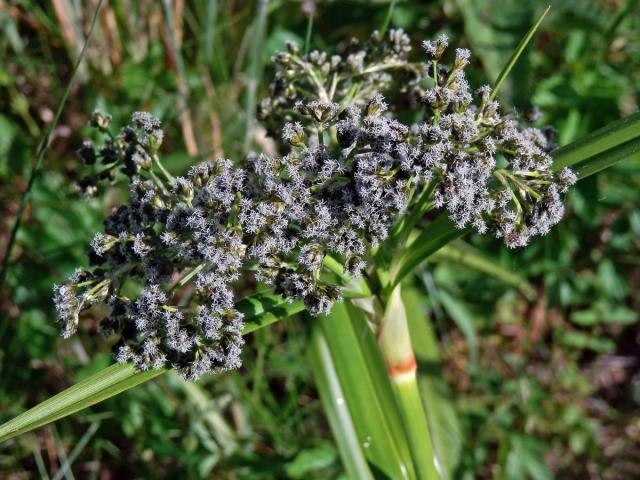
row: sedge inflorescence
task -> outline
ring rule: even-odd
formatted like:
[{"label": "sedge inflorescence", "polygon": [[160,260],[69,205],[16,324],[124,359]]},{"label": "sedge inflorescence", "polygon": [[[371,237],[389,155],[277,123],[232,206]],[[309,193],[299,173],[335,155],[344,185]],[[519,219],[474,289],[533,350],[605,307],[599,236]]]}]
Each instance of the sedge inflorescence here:
[{"label": "sedge inflorescence", "polygon": [[[173,177],[162,165],[159,154],[163,136],[159,120],[144,112],[133,113],[130,124],[114,135],[109,132],[110,117],[96,113],[91,123],[108,136],[99,148],[86,141],[78,152],[86,164],[103,169],[77,183],[84,195],[96,194],[100,181],[114,179],[120,171],[129,180],[130,202],[114,209],[105,221],[105,231],[96,235],[91,245],[90,268],[77,270],[65,285],[55,286],[55,301],[64,337],[75,333],[81,312],[96,304],[107,304],[109,313],[101,323],[103,332],[119,337],[114,349],[118,362],[133,361],[140,369],[172,367],[186,378],[195,379],[207,372],[220,372],[239,367],[244,317],[235,307],[234,284],[248,274],[291,301],[302,301],[312,315],[327,314],[334,302],[341,300],[341,288],[323,276],[327,256],[340,261],[345,276],[354,277],[367,273],[372,248],[383,245],[403,215],[425,197],[430,208],[443,208],[457,227],[495,234],[511,247],[525,246],[531,237],[545,234],[563,215],[561,195],[577,178],[568,168],[553,174],[550,152],[554,145],[551,130],[522,126],[514,114],[504,114],[486,86],[473,93],[463,73],[470,60],[469,50],[457,49],[451,66],[441,63],[448,45],[445,36],[422,44],[427,59],[409,62],[410,40],[401,30],[391,30],[385,40],[375,33],[367,43],[350,42],[340,54],[330,55],[315,51],[302,55],[295,44],[274,57],[276,71],[270,94],[259,106],[259,117],[270,133],[280,140],[281,155],[249,154],[241,167],[224,158],[195,164],[184,177]],[[420,114],[418,122],[404,123],[381,93],[398,90]]]}]

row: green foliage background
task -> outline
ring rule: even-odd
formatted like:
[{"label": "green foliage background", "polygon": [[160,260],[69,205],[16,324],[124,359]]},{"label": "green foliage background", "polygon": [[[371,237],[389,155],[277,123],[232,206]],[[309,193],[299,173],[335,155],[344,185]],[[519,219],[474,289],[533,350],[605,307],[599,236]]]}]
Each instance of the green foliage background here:
[{"label": "green foliage background", "polygon": [[[583,181],[571,192],[565,222],[524,250],[510,251],[491,238],[470,237],[462,248],[479,247],[502,266],[529,280],[528,295],[449,256],[438,256],[414,277],[415,309],[427,304],[434,349],[416,353],[425,366],[443,370],[448,383],[431,386],[451,393],[463,440],[457,478],[592,478],[623,479],[640,477],[640,255],[640,158],[634,158]],[[271,142],[253,121],[254,103],[269,84],[270,56],[289,39],[304,43],[311,2],[270,1],[263,10],[247,1],[112,1],[105,7],[33,191],[13,255],[7,285],[0,295],[0,423],[112,362],[109,346],[96,335],[97,322],[85,319],[80,335],[67,342],[59,339],[50,299],[53,282],[60,282],[78,265],[85,265],[87,246],[103,217],[125,192],[116,189],[89,203],[73,195],[72,182],[80,174],[74,151],[87,133],[87,118],[95,108],[110,112],[118,126],[135,110],[149,110],[163,119],[167,136],[163,151],[172,172],[182,171],[198,157],[221,155],[240,160],[247,149],[271,150]],[[51,426],[0,445],[0,478],[333,478],[345,476],[309,368],[308,325],[293,317],[249,337],[242,371],[189,384],[169,374]],[[635,0],[568,0],[553,2],[550,14],[501,93],[502,102],[524,112],[535,104],[545,113],[540,123],[557,126],[561,146],[638,109],[640,78],[640,8]],[[0,251],[4,251],[40,138],[55,110],[90,22],[95,1],[0,1]],[[476,86],[493,81],[544,4],[511,0],[446,0],[429,2],[397,2],[389,25],[406,29],[414,40],[428,39],[446,31],[454,45],[470,47],[474,54],[472,82]],[[388,3],[337,1],[315,4],[311,45],[329,51],[353,36],[363,38],[385,21]],[[255,35],[261,12],[266,23],[263,36]]]}]

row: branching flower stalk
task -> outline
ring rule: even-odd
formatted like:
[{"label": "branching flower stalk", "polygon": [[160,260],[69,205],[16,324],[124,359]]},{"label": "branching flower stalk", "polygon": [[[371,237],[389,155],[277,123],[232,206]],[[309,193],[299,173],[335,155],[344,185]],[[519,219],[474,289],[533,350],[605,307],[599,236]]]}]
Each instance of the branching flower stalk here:
[{"label": "branching flower stalk", "polygon": [[[103,145],[84,144],[78,154],[96,172],[77,182],[84,195],[96,195],[101,184],[125,176],[129,182],[130,202],[115,209],[105,221],[105,231],[93,238],[89,269],[78,269],[65,285],[55,287],[55,300],[64,337],[76,332],[80,314],[98,303],[110,307],[101,330],[118,338],[113,350],[119,362],[131,361],[141,369],[173,367],[185,378],[196,379],[206,372],[219,372],[240,367],[242,316],[235,307],[234,291],[249,278],[292,301],[302,300],[312,316],[326,314],[344,296],[359,296],[361,307],[367,304],[383,352],[393,346],[383,333],[390,318],[379,315],[392,305],[397,289],[389,288],[389,274],[403,249],[408,247],[412,232],[432,209],[444,209],[457,227],[495,235],[511,247],[524,246],[533,236],[546,234],[563,216],[562,194],[576,179],[569,168],[552,174],[553,131],[521,125],[514,113],[503,113],[486,85],[473,95],[464,73],[470,57],[469,50],[457,49],[451,66],[445,65],[446,36],[422,44],[426,56],[410,62],[410,39],[400,30],[390,30],[384,40],[375,32],[367,42],[350,41],[338,55],[315,51],[303,55],[294,44],[274,57],[276,71],[269,95],[259,105],[259,118],[279,143],[279,155],[249,154],[240,167],[225,158],[195,164],[185,176],[173,177],[162,165],[160,152],[163,136],[159,120],[144,112],[133,113],[131,124],[113,134],[108,116],[96,113],[92,124],[106,136]],[[410,105],[417,122],[404,123],[407,111],[388,105],[382,93],[400,92],[397,105]]]}]

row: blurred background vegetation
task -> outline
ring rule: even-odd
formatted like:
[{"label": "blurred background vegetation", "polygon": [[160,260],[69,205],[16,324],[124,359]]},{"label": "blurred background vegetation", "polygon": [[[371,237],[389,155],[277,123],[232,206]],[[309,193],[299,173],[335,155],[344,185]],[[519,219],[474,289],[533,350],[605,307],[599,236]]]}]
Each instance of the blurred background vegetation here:
[{"label": "blurred background vegetation", "polygon": [[[443,369],[462,435],[458,478],[547,479],[640,479],[640,158],[634,158],[582,182],[571,192],[565,222],[525,250],[509,251],[494,239],[470,236],[459,249],[477,248],[519,276],[516,288],[465,265],[464,255],[439,254],[412,280],[427,302],[439,350],[427,354]],[[125,192],[113,189],[99,199],[85,201],[74,194],[73,183],[81,173],[74,151],[88,133],[87,120],[95,108],[112,113],[117,127],[135,110],[149,110],[163,119],[167,138],[162,148],[170,170],[181,173],[198,158],[223,155],[240,161],[248,150],[273,150],[272,142],[254,119],[255,105],[270,81],[270,56],[290,39],[303,43],[312,14],[312,47],[331,50],[353,37],[364,38],[384,22],[389,3],[362,1],[313,2],[308,1],[110,0],[105,5],[35,186],[10,263],[9,279],[0,295],[0,423],[112,362],[109,346],[96,335],[97,324],[88,319],[82,323],[80,335],[67,342],[59,338],[51,301],[52,283],[61,281],[78,265],[85,265],[87,246],[103,217]],[[307,332],[304,323],[294,317],[248,337],[243,370],[189,384],[170,374],[69,418],[0,445],[0,478],[339,478],[344,475],[308,364]],[[501,96],[504,103],[524,113],[535,105],[545,113],[540,123],[555,125],[561,146],[637,109],[640,90],[640,9],[638,0],[557,0],[533,43],[515,69]],[[53,116],[87,32],[97,0],[5,1],[0,1],[0,252],[4,252],[40,139]],[[406,29],[415,42],[446,32],[456,46],[470,47],[474,54],[472,81],[475,87],[495,79],[514,48],[545,4],[512,0],[439,0],[427,2],[398,1],[389,25]]]}]

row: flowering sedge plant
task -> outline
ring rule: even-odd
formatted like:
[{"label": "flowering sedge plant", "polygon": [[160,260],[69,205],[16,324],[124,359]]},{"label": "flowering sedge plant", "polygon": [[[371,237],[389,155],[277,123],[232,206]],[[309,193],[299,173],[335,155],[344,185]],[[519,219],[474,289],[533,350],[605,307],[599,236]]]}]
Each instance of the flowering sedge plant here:
[{"label": "flowering sedge plant", "polygon": [[[556,150],[553,128],[534,129],[535,115],[519,116],[498,106],[495,94],[545,16],[547,8],[526,35],[491,88],[471,88],[464,75],[471,56],[467,49],[449,50],[445,36],[422,44],[416,52],[401,29],[373,35],[364,44],[353,39],[332,55],[316,51],[304,54],[293,44],[273,58],[275,73],[268,96],[258,105],[258,117],[277,145],[275,154],[252,153],[243,159],[210,159],[175,177],[162,164],[163,131],[159,120],[146,112],[134,112],[128,125],[116,132],[108,115],[96,112],[90,122],[102,135],[98,145],[87,140],[78,151],[88,173],[77,182],[77,190],[87,197],[97,195],[108,184],[126,180],[129,187],[129,202],[114,209],[90,244],[89,268],[79,269],[53,293],[63,337],[75,334],[85,313],[101,318],[101,331],[112,339],[116,362],[0,426],[0,442],[57,420],[142,383],[172,368],[187,379],[238,368],[245,334],[292,314],[303,313],[311,368],[346,471],[350,478],[451,479],[458,459],[456,447],[445,444],[456,435],[455,414],[433,381],[434,373],[421,368],[418,386],[417,361],[432,361],[437,348],[428,342],[427,321],[402,282],[420,263],[455,238],[472,231],[500,238],[510,248],[524,247],[533,237],[544,235],[563,217],[562,194],[575,182],[640,151],[639,113]],[[50,135],[70,89],[71,82],[37,154],[27,193],[41,165]],[[7,259],[27,201],[24,195],[10,241]],[[0,284],[8,267],[6,261],[0,273]]]},{"label": "flowering sedge plant", "polygon": [[424,42],[419,57],[410,60],[410,39],[400,30],[390,30],[384,39],[376,33],[364,44],[352,40],[338,56],[315,51],[303,55],[294,44],[274,56],[275,74],[268,97],[259,104],[259,117],[280,146],[278,156],[251,153],[241,162],[217,158],[193,166],[184,176],[175,177],[163,167],[160,152],[163,136],[160,121],[144,111],[132,114],[130,125],[111,133],[109,115],[96,113],[91,123],[105,135],[101,146],[86,142],[77,153],[94,172],[77,183],[84,195],[95,195],[102,183],[125,176],[129,183],[129,203],[115,208],[91,243],[90,268],[77,270],[66,283],[55,287],[55,302],[63,336],[75,334],[82,313],[96,304],[107,304],[109,313],[101,322],[102,331],[117,338],[113,351],[118,362],[133,362],[138,369],[174,368],[187,380],[241,366],[243,316],[236,308],[234,290],[251,280],[293,302],[301,301],[312,316],[327,315],[346,290],[366,290],[381,305],[390,300],[384,293],[385,271],[393,270],[394,257],[407,248],[413,228],[433,210],[443,210],[457,228],[500,237],[508,247],[524,247],[533,236],[545,235],[563,216],[562,195],[577,179],[569,167],[553,173],[550,151],[555,148],[553,128],[535,129],[514,113],[503,111],[487,85],[474,91],[464,75],[471,53],[464,48],[449,52],[446,37]]}]

